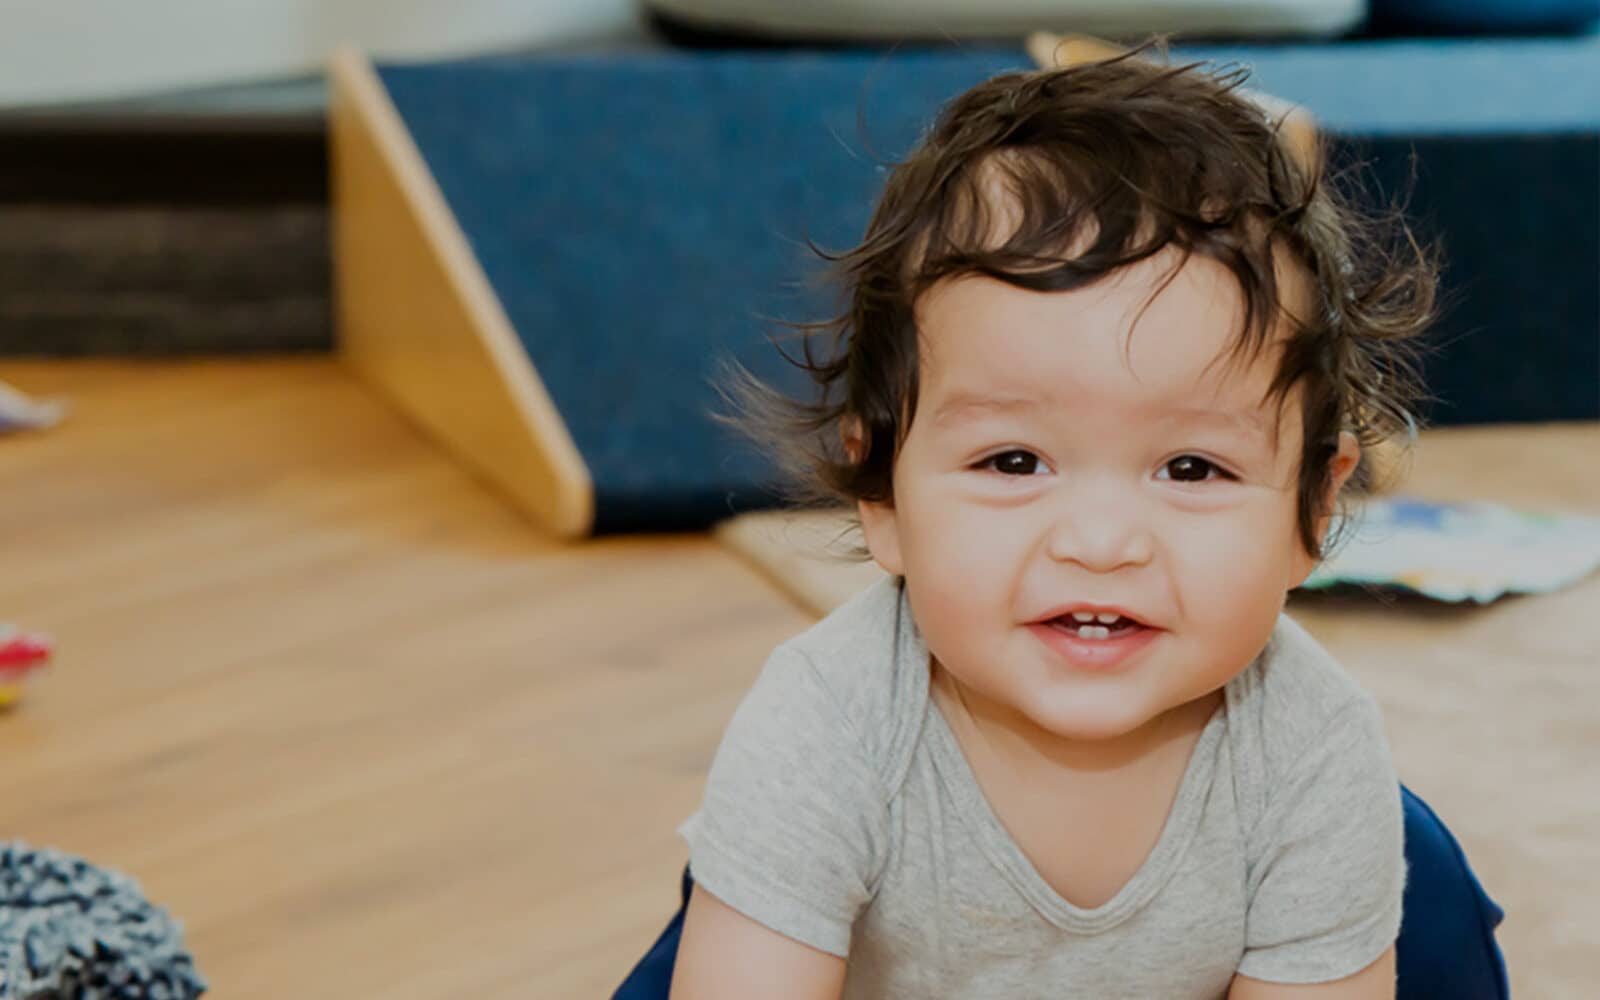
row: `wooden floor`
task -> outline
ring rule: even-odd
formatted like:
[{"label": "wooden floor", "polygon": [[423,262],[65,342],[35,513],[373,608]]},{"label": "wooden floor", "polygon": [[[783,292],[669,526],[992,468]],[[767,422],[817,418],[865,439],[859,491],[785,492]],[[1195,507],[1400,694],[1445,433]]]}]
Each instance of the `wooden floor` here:
[{"label": "wooden floor", "polygon": [[131,874],[184,924],[188,943],[216,997],[552,998],[607,997],[676,906],[676,880],[685,852],[673,829],[695,806],[714,745],[741,692],[772,647],[812,619],[706,535],[639,537],[572,546],[546,540],[326,359],[192,363],[5,363],[0,376],[35,394],[66,396],[75,406],[68,422],[45,434],[0,439],[0,618],[56,636],[58,663],[0,723],[0,836],[57,848]]}]

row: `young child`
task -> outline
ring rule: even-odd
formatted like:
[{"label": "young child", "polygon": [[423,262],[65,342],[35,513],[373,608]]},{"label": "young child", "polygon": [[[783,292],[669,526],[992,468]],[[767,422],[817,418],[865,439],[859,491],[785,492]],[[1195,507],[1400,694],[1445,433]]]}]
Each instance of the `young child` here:
[{"label": "young child", "polygon": [[748,425],[821,497],[854,506],[870,556],[890,575],[774,651],[730,723],[711,769],[702,808],[684,826],[694,884],[673,979],[673,998],[1391,998],[1405,868],[1400,788],[1377,703],[1282,609],[1320,559],[1343,490],[1363,486],[1362,450],[1414,425],[1414,337],[1432,320],[1437,262],[1405,231],[1407,254],[1323,181],[1321,162],[1297,160],[1262,107],[1236,92],[1244,77],[1147,61],[1142,50],[1107,62],[992,78],[959,97],[889,179],[862,245],[835,259],[850,295],[843,315],[811,336],[832,336],[831,352],[805,354],[820,400],[789,401],[744,374],[730,391]]}]

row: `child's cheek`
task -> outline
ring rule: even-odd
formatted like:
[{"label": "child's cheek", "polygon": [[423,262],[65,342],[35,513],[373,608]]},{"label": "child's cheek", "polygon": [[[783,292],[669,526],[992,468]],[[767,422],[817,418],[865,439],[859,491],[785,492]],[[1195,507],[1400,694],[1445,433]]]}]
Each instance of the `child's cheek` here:
[{"label": "child's cheek", "polygon": [[[1015,511],[1001,512],[968,504],[937,504],[919,508],[908,524],[903,519],[901,536],[905,569],[917,598],[919,617],[931,643],[944,646],[943,655],[951,660],[961,658],[949,644],[959,646],[1014,613],[1010,606],[1027,552],[1025,517]],[[913,513],[909,508],[902,508],[902,519]]]},{"label": "child's cheek", "polygon": [[936,560],[944,572],[962,574],[970,580],[989,580],[1014,573],[1030,548],[1030,537],[1038,533],[1037,518],[1024,511],[997,509],[976,504],[940,505],[918,536],[919,546],[928,550],[932,560]]},{"label": "child's cheek", "polygon": [[1280,604],[1283,596],[1279,583],[1283,576],[1284,542],[1272,528],[1276,518],[1267,512],[1247,507],[1234,511],[1218,512],[1197,519],[1182,532],[1170,532],[1164,549],[1168,556],[1173,586],[1179,595],[1188,616],[1196,620],[1229,621],[1243,617],[1253,619]]}]

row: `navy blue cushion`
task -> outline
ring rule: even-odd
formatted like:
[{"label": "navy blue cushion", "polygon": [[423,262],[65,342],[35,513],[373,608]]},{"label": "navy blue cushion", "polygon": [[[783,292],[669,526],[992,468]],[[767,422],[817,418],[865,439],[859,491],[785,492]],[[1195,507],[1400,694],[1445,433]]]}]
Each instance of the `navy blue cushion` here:
[{"label": "navy blue cushion", "polygon": [[[1404,914],[1397,944],[1397,1000],[1509,1000],[1507,973],[1494,932],[1505,913],[1485,892],[1452,834],[1429,806],[1402,784],[1408,877],[1403,899]],[[615,993],[612,1000],[667,1000],[685,913],[694,882],[686,868],[681,879],[681,905],[663,932]]]},{"label": "navy blue cushion", "polygon": [[1583,30],[1600,18],[1600,0],[1371,0],[1369,14],[1372,28],[1380,30],[1441,32],[1566,32]]},{"label": "navy blue cushion", "polygon": [[1504,911],[1485,892],[1454,836],[1429,806],[1402,784],[1408,880],[1404,895],[1404,915],[1397,949],[1398,967],[1397,1000],[1430,997],[1448,997],[1454,1000],[1504,1000],[1509,997],[1508,975],[1493,931],[1504,920]]}]

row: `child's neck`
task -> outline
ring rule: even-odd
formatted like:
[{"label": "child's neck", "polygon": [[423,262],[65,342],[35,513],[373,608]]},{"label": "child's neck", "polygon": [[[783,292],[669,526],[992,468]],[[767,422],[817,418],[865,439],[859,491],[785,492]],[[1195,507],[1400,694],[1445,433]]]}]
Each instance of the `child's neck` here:
[{"label": "child's neck", "polygon": [[1071,740],[1045,730],[1017,710],[996,703],[964,685],[933,659],[931,663],[931,695],[964,747],[977,750],[1016,776],[1036,780],[1060,779],[1095,782],[1099,779],[1119,781],[1129,773],[1176,752],[1187,758],[1199,734],[1224,700],[1221,689],[1161,714],[1134,731],[1110,740]]}]

